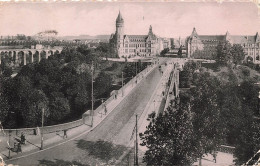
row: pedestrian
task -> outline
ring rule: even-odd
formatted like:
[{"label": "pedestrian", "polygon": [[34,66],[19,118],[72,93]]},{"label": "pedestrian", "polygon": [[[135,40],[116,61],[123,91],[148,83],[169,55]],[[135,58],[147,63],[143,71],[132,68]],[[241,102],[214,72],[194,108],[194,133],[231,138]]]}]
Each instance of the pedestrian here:
[{"label": "pedestrian", "polygon": [[107,108],[105,104],[105,109],[104,110],[106,116],[107,113]]},{"label": "pedestrian", "polygon": [[4,135],[6,135],[4,131],[3,126],[0,120],[0,132],[3,131]]},{"label": "pedestrian", "polygon": [[63,139],[67,138],[67,130],[65,128],[64,133]]},{"label": "pedestrian", "polygon": [[165,92],[163,90],[162,94],[164,97]]},{"label": "pedestrian", "polygon": [[17,153],[20,152],[22,153],[21,143],[19,141],[17,148]]},{"label": "pedestrian", "polygon": [[41,134],[40,128],[38,126],[37,129],[37,135]]},{"label": "pedestrian", "polygon": [[26,144],[26,141],[24,133],[22,131],[21,136],[21,142],[22,144]]},{"label": "pedestrian", "polygon": [[213,153],[213,160],[216,164],[216,155],[217,155],[215,151]]}]

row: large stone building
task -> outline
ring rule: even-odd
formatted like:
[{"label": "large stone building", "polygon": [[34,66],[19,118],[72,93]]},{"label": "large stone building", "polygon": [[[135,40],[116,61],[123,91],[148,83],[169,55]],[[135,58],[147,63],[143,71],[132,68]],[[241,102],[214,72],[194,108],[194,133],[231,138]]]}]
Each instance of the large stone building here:
[{"label": "large stone building", "polygon": [[193,57],[193,56],[196,52],[197,51],[202,51],[201,53],[205,55],[210,54],[212,54],[211,55],[216,53],[216,46],[217,46],[219,42],[229,41],[232,44],[238,44],[242,46],[244,50],[246,57],[252,57],[254,63],[260,63],[260,58],[259,60],[260,52],[260,37],[258,33],[255,33],[257,34],[252,36],[238,35],[232,35],[228,32],[224,35],[198,35],[195,28],[193,28],[192,34],[187,38],[186,43],[188,51],[187,55],[189,56],[187,57]]},{"label": "large stone building", "polygon": [[115,34],[112,34],[110,39],[110,43],[112,44],[116,51],[119,57],[125,57],[129,58],[137,56],[144,57],[149,57],[159,55],[161,51],[162,50],[167,47],[169,47],[170,42],[167,39],[161,38],[155,35],[152,30],[152,26],[150,26],[149,31],[147,35],[126,35],[124,32],[124,20],[121,14],[120,11],[116,20],[116,30]]}]

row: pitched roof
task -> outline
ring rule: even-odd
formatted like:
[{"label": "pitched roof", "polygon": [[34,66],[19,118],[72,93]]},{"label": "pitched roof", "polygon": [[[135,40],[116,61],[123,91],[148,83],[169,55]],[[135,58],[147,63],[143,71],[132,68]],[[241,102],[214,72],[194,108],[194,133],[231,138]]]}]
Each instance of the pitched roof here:
[{"label": "pitched roof", "polygon": [[125,35],[130,39],[128,40],[132,41],[136,40],[145,42],[148,36],[146,35]]},{"label": "pitched roof", "polygon": [[207,41],[205,40],[213,41],[211,40],[221,41],[225,40],[225,35],[199,35],[198,37],[202,40]]},{"label": "pitched roof", "polygon": [[240,36],[233,36],[232,34],[231,39],[234,44],[248,43],[247,42],[247,36],[243,36],[239,35]]}]

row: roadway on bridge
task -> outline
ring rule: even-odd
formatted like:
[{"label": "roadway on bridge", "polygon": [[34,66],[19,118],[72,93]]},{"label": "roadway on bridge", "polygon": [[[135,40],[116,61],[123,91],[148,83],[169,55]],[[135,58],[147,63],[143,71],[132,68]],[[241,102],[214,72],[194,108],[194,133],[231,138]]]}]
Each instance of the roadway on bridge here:
[{"label": "roadway on bridge", "polygon": [[[121,145],[124,147],[128,145],[131,137],[135,121],[135,114],[141,115],[145,108],[162,76],[157,67],[150,75],[149,75],[131,92],[128,97],[123,100],[115,109],[115,110],[108,115],[94,130],[74,140],[68,142],[64,144],[41,152],[27,157],[13,160],[9,163],[23,165],[50,164],[57,161],[62,163],[69,161],[76,161],[81,164],[92,165],[100,164],[104,163],[97,156],[89,155],[90,151],[85,146],[94,145],[97,140],[104,140],[105,142],[104,146],[109,145],[108,141],[111,142],[115,145]],[[118,153],[118,157],[122,155],[122,153]]]}]

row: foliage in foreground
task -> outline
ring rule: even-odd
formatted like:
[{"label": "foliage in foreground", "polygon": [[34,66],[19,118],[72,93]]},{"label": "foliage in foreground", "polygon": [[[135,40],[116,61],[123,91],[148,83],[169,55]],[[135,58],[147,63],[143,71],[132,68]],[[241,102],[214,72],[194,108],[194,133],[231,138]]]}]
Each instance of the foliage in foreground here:
[{"label": "foliage in foreground", "polygon": [[195,161],[198,156],[196,147],[194,146],[193,137],[193,129],[191,117],[192,115],[188,108],[188,105],[180,104],[179,108],[175,109],[172,102],[172,105],[162,114],[158,114],[157,118],[155,113],[150,114],[147,120],[151,123],[147,126],[147,130],[143,133],[140,133],[140,137],[142,141],[141,145],[149,148],[145,153],[144,160],[148,165],[191,165]]},{"label": "foliage in foreground", "polygon": [[[259,135],[260,124],[255,117],[259,115],[258,108],[258,97],[259,87],[256,86],[254,80],[246,77],[241,83],[237,81],[236,75],[232,74],[227,75],[227,80],[223,80],[205,71],[201,70],[195,72],[195,64],[193,71],[191,67],[194,65],[189,64],[186,71],[190,77],[191,89],[180,96],[180,107],[171,105],[165,113],[161,114],[156,117],[154,113],[150,115],[148,119],[150,123],[145,132],[140,135],[143,142],[142,145],[147,146],[148,150],[143,160],[148,164],[157,165],[187,165],[201,156],[206,153],[211,153],[221,145],[229,145],[235,147],[234,155],[236,159],[235,162],[240,165],[244,163],[252,157],[260,148],[260,133]],[[180,115],[186,112],[191,115],[189,120],[183,121]],[[181,137],[184,132],[190,138],[185,140]],[[177,153],[181,156],[172,156],[176,153],[175,149],[180,149],[181,153]],[[190,106],[188,111],[186,105]],[[186,145],[182,146],[184,141]]]}]

